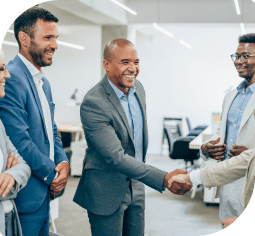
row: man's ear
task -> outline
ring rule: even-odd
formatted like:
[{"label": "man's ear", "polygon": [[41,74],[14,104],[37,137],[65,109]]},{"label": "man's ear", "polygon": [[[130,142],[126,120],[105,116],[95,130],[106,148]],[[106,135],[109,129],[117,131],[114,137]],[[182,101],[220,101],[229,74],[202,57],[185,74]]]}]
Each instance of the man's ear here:
[{"label": "man's ear", "polygon": [[26,33],[22,31],[20,31],[18,35],[21,46],[22,48],[22,46],[25,47],[29,47],[30,45],[30,40],[31,40],[29,35]]},{"label": "man's ear", "polygon": [[106,71],[109,71],[110,63],[109,61],[105,59],[104,61],[103,59],[103,66]]}]

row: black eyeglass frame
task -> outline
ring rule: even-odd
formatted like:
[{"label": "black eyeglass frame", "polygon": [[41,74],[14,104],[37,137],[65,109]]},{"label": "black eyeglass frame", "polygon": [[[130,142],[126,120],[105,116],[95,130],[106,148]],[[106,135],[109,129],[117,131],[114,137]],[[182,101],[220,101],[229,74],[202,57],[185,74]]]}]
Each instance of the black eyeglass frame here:
[{"label": "black eyeglass frame", "polygon": [[231,54],[233,55],[230,55],[233,62],[234,62],[240,58],[243,63],[246,63],[249,59],[249,57],[254,57],[255,55],[243,54],[245,55],[241,54],[243,55]]}]

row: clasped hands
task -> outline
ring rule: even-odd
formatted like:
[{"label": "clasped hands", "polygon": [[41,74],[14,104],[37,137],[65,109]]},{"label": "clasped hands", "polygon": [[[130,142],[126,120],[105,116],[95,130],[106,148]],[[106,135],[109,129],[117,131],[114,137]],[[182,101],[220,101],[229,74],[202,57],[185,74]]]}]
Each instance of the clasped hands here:
[{"label": "clasped hands", "polygon": [[57,178],[52,181],[50,185],[50,189],[52,194],[55,195],[59,195],[66,185],[67,183],[69,172],[69,164],[66,162],[61,162],[56,166],[55,171],[58,173]]},{"label": "clasped hands", "polygon": [[[219,144],[220,140],[220,137],[218,137],[217,140],[210,141],[206,143],[202,146],[202,152],[207,156],[214,159],[219,160],[224,158],[224,153],[225,153],[227,149],[227,145],[225,144]],[[230,158],[234,156],[241,155],[239,154],[248,149],[244,146],[239,146],[232,144],[232,148],[230,149],[228,154],[229,158]]]},{"label": "clasped hands", "polygon": [[[0,196],[5,197],[7,196],[15,184],[16,182],[12,175],[6,173],[2,173],[1,175],[0,173]],[[19,156],[14,156],[14,153],[10,153],[7,158],[7,163],[5,171],[6,171],[18,164],[19,164],[18,157]]]},{"label": "clasped hands", "polygon": [[176,169],[176,170],[169,173],[165,176],[164,185],[166,188],[174,194],[182,195],[191,189],[192,187],[193,186],[191,180],[190,182],[189,173],[188,175],[186,171],[180,169]]}]

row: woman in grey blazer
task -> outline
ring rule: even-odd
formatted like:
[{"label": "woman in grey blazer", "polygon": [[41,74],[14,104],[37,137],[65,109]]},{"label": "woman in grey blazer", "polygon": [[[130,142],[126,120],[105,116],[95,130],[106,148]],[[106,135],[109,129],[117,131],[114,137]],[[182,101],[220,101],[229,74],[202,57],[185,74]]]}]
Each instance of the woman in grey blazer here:
[{"label": "woman in grey blazer", "polygon": [[[18,214],[15,204],[13,200],[17,195],[18,191],[26,185],[29,178],[31,174],[31,171],[29,167],[19,154],[6,134],[3,124],[0,119],[0,235],[9,236],[22,236],[22,232],[19,221]],[[4,55],[2,49],[0,52],[0,98],[4,97],[5,93],[5,80],[11,77],[5,66],[4,59]]]}]

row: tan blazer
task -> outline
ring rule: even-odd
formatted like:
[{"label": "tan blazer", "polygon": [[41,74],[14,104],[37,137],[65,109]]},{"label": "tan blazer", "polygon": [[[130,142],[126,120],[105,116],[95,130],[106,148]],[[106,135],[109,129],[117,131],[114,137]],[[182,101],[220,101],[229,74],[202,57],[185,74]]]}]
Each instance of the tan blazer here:
[{"label": "tan blazer", "polygon": [[227,160],[220,162],[215,165],[205,167],[200,170],[200,175],[204,186],[210,188],[210,187],[221,186],[227,184],[245,176],[246,176],[245,184],[243,190],[243,203],[244,209],[248,205],[254,188],[255,172],[255,148],[242,152],[239,156],[233,157]]},{"label": "tan blazer", "polygon": [[[253,149],[255,146],[255,125],[254,127],[255,121],[255,93],[253,93],[247,105],[243,114],[238,134],[237,136],[236,145],[240,146],[244,146],[249,149]],[[219,126],[216,133],[211,137],[211,139],[206,141],[205,143],[212,140],[216,140],[219,136],[220,138],[220,144],[221,144],[225,143],[225,139],[227,119],[228,112],[231,105],[238,92],[236,88],[226,95],[223,102],[222,111],[220,122]],[[217,188],[216,197],[219,197],[220,188]],[[200,149],[200,152],[201,155],[204,160],[207,160],[205,156],[202,153]],[[215,161],[215,165],[217,163],[216,159]]]},{"label": "tan blazer", "polygon": [[[254,127],[255,121],[255,93],[253,93],[244,111],[239,130],[236,142],[236,145],[240,146],[244,146],[248,148],[249,149],[251,149],[255,147],[255,131]],[[221,144],[225,143],[225,139],[227,119],[228,112],[231,105],[238,92],[237,89],[235,89],[228,93],[225,97],[223,102],[222,111],[220,122],[219,126],[216,133],[211,137],[211,139],[206,141],[205,143],[212,140],[216,140],[219,136],[220,138],[220,144]],[[203,154],[202,157],[204,157]]]}]

